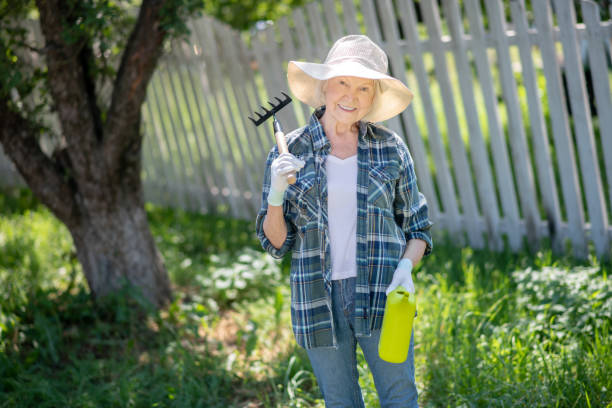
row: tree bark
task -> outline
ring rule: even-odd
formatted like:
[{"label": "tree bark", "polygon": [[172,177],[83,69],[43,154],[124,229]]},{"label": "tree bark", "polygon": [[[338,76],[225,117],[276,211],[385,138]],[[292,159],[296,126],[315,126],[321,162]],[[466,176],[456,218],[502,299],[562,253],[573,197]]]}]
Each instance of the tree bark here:
[{"label": "tree bark", "polygon": [[85,196],[79,187],[86,182],[77,183],[65,175],[78,170],[63,151],[56,152],[53,160],[43,153],[36,139],[36,129],[8,107],[8,101],[0,99],[0,120],[5,126],[0,127],[0,141],[6,153],[10,157],[36,197],[52,211],[66,226],[70,232],[84,273],[92,293],[95,297],[108,295],[127,284],[139,289],[143,297],[159,308],[171,300],[170,284],[162,258],[156,247],[147,222],[141,180],[135,176],[140,174],[140,144],[133,145],[128,154],[132,157],[129,167],[121,169],[125,176],[117,183],[100,183],[90,179],[86,191],[97,190],[97,195],[106,197],[102,202]]},{"label": "tree bark", "polygon": [[123,54],[121,66],[115,80],[108,121],[101,125],[92,78],[87,66],[91,53],[87,52],[88,40],[67,43],[62,35],[67,9],[65,0],[36,0],[47,50],[48,84],[61,125],[65,145],[49,158],[41,149],[37,139],[39,129],[18,112],[7,95],[0,95],[0,142],[36,197],[63,222],[71,233],[80,263],[92,293],[96,297],[111,294],[127,284],[139,289],[143,297],[159,308],[171,300],[170,282],[160,254],[151,235],[146,216],[141,178],[141,106],[145,99],[147,86],[160,56],[165,33],[159,23],[166,0],[143,0],[137,22]]},{"label": "tree bark", "polygon": [[71,185],[64,176],[64,168],[44,154],[36,138],[37,128],[19,114],[10,109],[8,99],[0,96],[0,142],[3,146],[5,153],[9,156],[28,185],[35,194],[62,222],[66,223],[78,213],[75,202],[71,199],[73,192]]},{"label": "tree bark", "polygon": [[163,261],[150,232],[144,208],[138,197],[139,193],[133,191],[116,194],[123,199],[101,212],[91,213],[82,211],[88,215],[81,217],[78,224],[70,229],[80,262],[90,288],[94,296],[105,296],[118,290],[126,284],[138,288],[143,296],[157,307],[161,307],[171,299],[170,285]]}]

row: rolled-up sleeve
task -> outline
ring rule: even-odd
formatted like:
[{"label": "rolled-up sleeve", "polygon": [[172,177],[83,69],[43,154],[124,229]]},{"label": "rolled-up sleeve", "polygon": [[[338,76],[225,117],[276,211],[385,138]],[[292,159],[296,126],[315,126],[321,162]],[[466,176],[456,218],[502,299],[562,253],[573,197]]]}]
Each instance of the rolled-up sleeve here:
[{"label": "rolled-up sleeve", "polygon": [[[256,219],[256,232],[259,239],[264,250],[268,252],[272,256],[276,258],[282,258],[294,245],[296,237],[296,230],[292,223],[286,221],[287,229],[287,236],[281,248],[276,248],[265,235],[263,225],[267,213],[268,205],[267,198],[270,190],[271,170],[271,162],[279,155],[276,147],[270,151],[267,159],[262,192],[262,199],[261,206]],[[284,213],[285,215],[289,211],[287,202],[285,201],[283,205]]]},{"label": "rolled-up sleeve", "polygon": [[433,245],[430,229],[432,224],[428,216],[428,207],[426,198],[418,189],[416,176],[413,161],[407,147],[398,136],[398,150],[400,155],[401,165],[401,173],[396,187],[396,191],[394,203],[394,214],[396,222],[403,230],[407,241],[414,239],[420,239],[426,242],[427,246],[424,255],[428,255],[432,251]]}]

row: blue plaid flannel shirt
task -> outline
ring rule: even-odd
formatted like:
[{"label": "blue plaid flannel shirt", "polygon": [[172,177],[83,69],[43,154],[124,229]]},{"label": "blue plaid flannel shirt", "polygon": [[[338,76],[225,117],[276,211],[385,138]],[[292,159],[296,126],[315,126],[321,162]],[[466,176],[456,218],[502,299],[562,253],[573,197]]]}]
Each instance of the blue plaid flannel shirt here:
[{"label": "blue plaid flannel shirt", "polygon": [[[382,126],[362,122],[359,127],[358,146],[357,215],[357,274],[354,322],[356,336],[369,336],[371,331],[381,328],[386,298],[385,291],[404,252],[408,240],[417,238],[427,242],[426,255],[431,252],[432,244],[426,198],[418,191],[412,158],[406,145],[399,136]],[[256,220],[256,231],[264,249],[274,257],[281,258],[288,251],[292,251],[290,276],[292,324],[297,343],[304,348],[335,347],[336,341],[331,310],[331,264],[327,214],[327,183],[324,163],[331,147],[318,119],[324,111],[324,106],[314,112],[307,126],[297,129],[286,135],[290,152],[305,162],[305,166],[298,172],[296,183],[288,187],[283,205],[288,234],[281,248],[275,248],[264,234],[263,224],[267,211],[267,197],[270,187],[270,165],[278,155],[278,149],[274,146],[267,158],[262,197],[262,205]]]}]

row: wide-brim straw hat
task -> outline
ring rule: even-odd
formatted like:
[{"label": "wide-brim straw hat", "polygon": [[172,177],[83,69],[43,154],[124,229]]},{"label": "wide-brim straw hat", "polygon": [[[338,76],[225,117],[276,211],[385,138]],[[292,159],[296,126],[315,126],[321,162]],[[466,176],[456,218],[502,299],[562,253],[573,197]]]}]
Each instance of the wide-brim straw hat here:
[{"label": "wide-brim straw hat", "polygon": [[325,104],[325,97],[322,91],[323,82],[332,78],[340,76],[351,76],[376,80],[377,84],[375,94],[371,108],[361,121],[379,122],[386,120],[402,112],[410,103],[413,97],[412,91],[398,79],[388,75],[388,59],[384,51],[366,36],[362,35],[348,35],[337,40],[330,50],[323,64],[297,61],[290,61],[288,65],[288,78],[289,88],[296,98],[312,107],[317,108]]}]

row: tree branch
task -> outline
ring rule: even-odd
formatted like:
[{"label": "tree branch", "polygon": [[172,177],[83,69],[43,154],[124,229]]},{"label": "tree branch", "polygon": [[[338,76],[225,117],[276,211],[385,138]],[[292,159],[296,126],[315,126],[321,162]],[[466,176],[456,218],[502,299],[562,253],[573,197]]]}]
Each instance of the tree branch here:
[{"label": "tree branch", "polygon": [[124,153],[135,145],[140,145],[140,131],[141,107],[145,99],[147,87],[161,55],[163,42],[166,32],[160,25],[161,13],[167,0],[143,0],[137,21],[126,46],[114,84],[111,104],[107,116],[104,132],[104,157],[109,169],[116,169],[120,164]]},{"label": "tree branch", "polygon": [[70,11],[63,0],[36,0],[40,15],[40,25],[45,38],[47,53],[48,80],[50,89],[61,124],[62,132],[68,143],[67,148],[70,159],[75,169],[74,177],[79,185],[79,189],[90,190],[94,197],[103,193],[96,188],[97,182],[104,174],[101,167],[102,163],[97,145],[96,126],[94,117],[97,107],[90,104],[95,100],[86,84],[94,82],[87,78],[90,74],[82,60],[82,51],[87,43],[87,38],[81,38],[73,42],[68,42],[64,37],[64,23],[68,18]]},{"label": "tree branch", "polygon": [[62,167],[55,163],[43,153],[36,138],[36,126],[9,108],[7,99],[3,97],[0,101],[0,142],[3,146],[5,152],[11,159],[35,195],[63,222],[68,225],[74,224],[78,216],[76,204],[73,198],[74,192],[69,183],[63,174]]},{"label": "tree branch", "polygon": [[[99,143],[102,139],[103,135],[102,119],[98,104],[95,85],[95,79],[90,75],[83,75],[84,87],[88,101],[88,105],[91,109],[92,117],[96,139]],[[89,44],[85,44],[80,51],[79,56],[79,61],[84,72],[87,72],[91,70],[95,64],[92,50]]]}]

